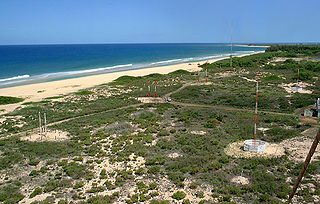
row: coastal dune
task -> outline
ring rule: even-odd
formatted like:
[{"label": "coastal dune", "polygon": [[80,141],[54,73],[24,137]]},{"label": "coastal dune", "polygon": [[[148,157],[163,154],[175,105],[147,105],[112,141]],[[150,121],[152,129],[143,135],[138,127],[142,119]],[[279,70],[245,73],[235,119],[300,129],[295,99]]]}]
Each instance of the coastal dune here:
[{"label": "coastal dune", "polygon": [[[76,78],[40,83],[25,85],[18,86],[0,89],[0,96],[5,96],[20,97],[25,99],[24,103],[30,101],[35,102],[43,100],[44,98],[66,94],[79,91],[81,89],[89,88],[98,85],[111,82],[116,79],[120,77],[125,75],[134,76],[143,76],[155,73],[163,74],[167,74],[174,71],[179,70],[186,70],[192,72],[202,70],[198,66],[198,64],[202,64],[206,62],[212,63],[229,57],[220,58],[204,61],[178,64],[165,66],[131,70],[101,74]],[[4,111],[0,113],[2,114],[13,111],[13,110],[21,105],[19,102],[18,104],[0,105],[0,109]],[[263,51],[247,54],[243,54],[236,57],[241,57],[245,56],[265,52]]]}]

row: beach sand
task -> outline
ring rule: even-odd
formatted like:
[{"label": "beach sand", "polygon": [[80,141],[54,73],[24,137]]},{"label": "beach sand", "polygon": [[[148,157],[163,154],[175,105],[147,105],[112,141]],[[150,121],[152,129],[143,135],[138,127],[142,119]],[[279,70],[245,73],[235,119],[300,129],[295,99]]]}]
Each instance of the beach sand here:
[{"label": "beach sand", "polygon": [[[7,96],[20,97],[26,99],[23,103],[26,102],[35,102],[40,101],[48,97],[57,96],[79,91],[81,89],[89,88],[98,85],[105,83],[111,82],[116,79],[120,77],[125,75],[134,76],[141,76],[148,75],[153,73],[166,74],[178,70],[186,70],[192,72],[202,70],[198,66],[198,64],[202,64],[206,62],[212,63],[230,57],[223,57],[225,58],[220,58],[203,61],[187,63],[157,67],[147,68],[135,70],[131,70],[102,74],[82,77],[41,83],[25,85],[18,86],[0,89],[0,96]],[[18,103],[16,104],[0,105],[1,115],[12,111],[21,105],[22,103]],[[265,51],[255,52],[256,53],[244,54],[236,57],[241,57],[245,56],[264,52]]]}]

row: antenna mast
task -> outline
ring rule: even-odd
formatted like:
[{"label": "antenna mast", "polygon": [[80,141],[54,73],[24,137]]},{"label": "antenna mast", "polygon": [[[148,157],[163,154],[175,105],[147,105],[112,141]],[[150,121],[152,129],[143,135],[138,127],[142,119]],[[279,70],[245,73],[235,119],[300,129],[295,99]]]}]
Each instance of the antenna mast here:
[{"label": "antenna mast", "polygon": [[41,123],[41,113],[39,111],[39,134],[41,135],[42,134]]},{"label": "antenna mast", "polygon": [[258,103],[259,87],[259,80],[260,68],[257,73],[256,86],[256,97],[255,112],[255,117],[254,132],[254,141],[256,141],[257,128],[258,112]]},{"label": "antenna mast", "polygon": [[232,43],[233,27],[233,20],[232,18],[231,25],[231,29],[230,44],[230,72],[232,72],[232,55],[233,49],[232,51],[233,46],[232,48],[233,44]]}]

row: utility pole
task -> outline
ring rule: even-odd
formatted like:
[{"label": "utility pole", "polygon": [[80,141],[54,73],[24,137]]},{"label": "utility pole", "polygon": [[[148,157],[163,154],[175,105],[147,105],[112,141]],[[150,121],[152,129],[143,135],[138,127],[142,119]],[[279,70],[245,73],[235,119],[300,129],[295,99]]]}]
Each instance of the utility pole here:
[{"label": "utility pole", "polygon": [[41,123],[41,113],[39,111],[39,134],[41,135],[42,134]]},{"label": "utility pole", "polygon": [[47,126],[46,113],[44,113],[44,128],[45,136],[47,136]]},{"label": "utility pole", "polygon": [[308,166],[313,155],[315,151],[320,140],[320,129],[319,129],[315,139],[313,142],[313,143],[305,160],[305,162],[302,170],[296,182],[290,195],[289,196],[288,203],[291,203],[293,198],[300,183]]},{"label": "utility pole", "polygon": [[233,52],[232,47],[233,49],[232,45],[233,47],[232,41],[233,27],[233,20],[232,18],[231,25],[231,29],[230,44],[230,49],[231,47],[230,54],[230,72],[232,72],[232,55]]}]

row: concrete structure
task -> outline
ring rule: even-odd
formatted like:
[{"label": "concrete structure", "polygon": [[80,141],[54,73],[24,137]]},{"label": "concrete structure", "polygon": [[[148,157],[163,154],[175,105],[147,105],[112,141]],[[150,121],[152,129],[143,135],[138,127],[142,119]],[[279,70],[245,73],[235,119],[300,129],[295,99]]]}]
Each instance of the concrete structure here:
[{"label": "concrete structure", "polygon": [[292,87],[292,91],[295,92],[302,92],[304,90],[300,87]]},{"label": "concrete structure", "polygon": [[308,117],[312,117],[313,115],[313,111],[309,109],[305,109],[304,112],[304,116]]},{"label": "concrete structure", "polygon": [[257,153],[264,152],[266,147],[266,142],[261,140],[257,140],[251,139],[249,140],[245,140],[244,143],[244,151],[247,151]]}]

